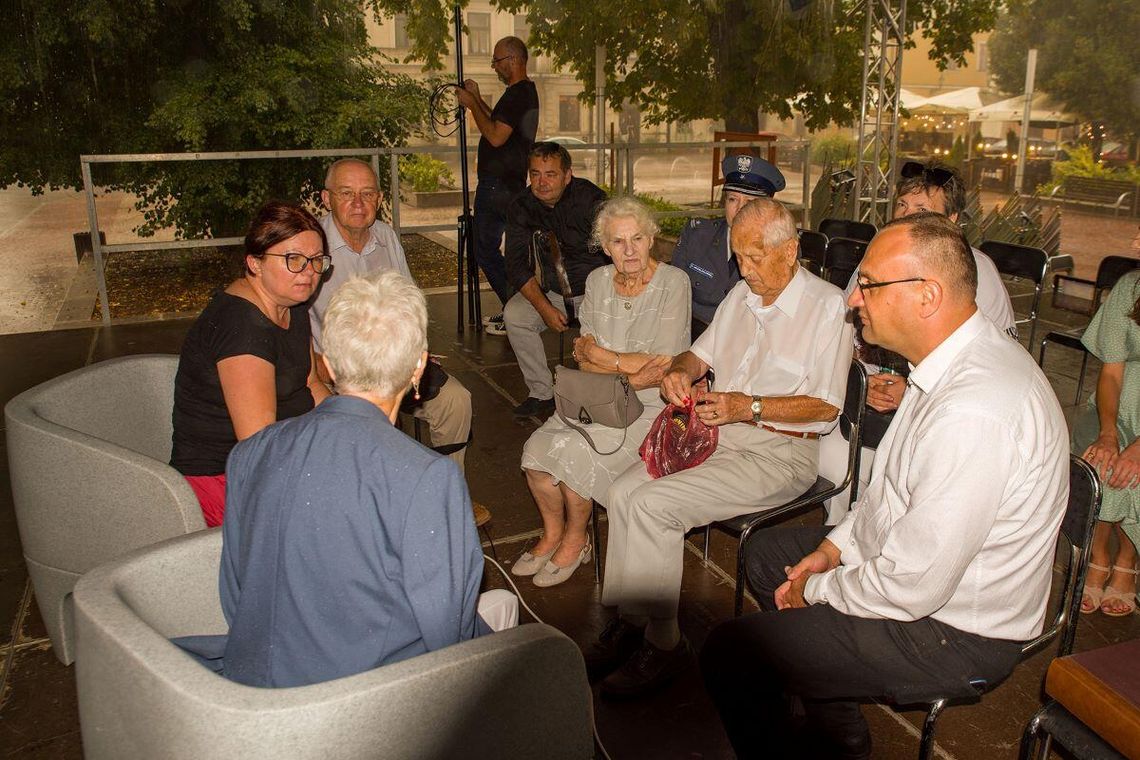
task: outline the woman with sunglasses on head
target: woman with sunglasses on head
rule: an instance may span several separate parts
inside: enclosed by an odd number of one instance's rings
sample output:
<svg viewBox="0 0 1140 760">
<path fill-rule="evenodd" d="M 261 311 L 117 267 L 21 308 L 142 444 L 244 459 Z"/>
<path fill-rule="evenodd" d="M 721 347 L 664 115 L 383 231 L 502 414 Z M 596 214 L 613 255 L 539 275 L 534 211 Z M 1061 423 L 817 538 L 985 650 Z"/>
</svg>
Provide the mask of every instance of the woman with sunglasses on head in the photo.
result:
<svg viewBox="0 0 1140 760">
<path fill-rule="evenodd" d="M 311 297 L 330 261 L 324 232 L 313 215 L 295 204 L 273 201 L 263 206 L 252 221 L 240 259 L 241 275 L 214 296 L 190 329 L 183 346 L 175 382 L 172 466 L 185 476 L 198 497 L 208 527 L 221 524 L 224 513 L 226 459 L 234 445 L 277 420 L 303 415 L 330 394 L 315 372 L 306 302 Z"/>
</svg>

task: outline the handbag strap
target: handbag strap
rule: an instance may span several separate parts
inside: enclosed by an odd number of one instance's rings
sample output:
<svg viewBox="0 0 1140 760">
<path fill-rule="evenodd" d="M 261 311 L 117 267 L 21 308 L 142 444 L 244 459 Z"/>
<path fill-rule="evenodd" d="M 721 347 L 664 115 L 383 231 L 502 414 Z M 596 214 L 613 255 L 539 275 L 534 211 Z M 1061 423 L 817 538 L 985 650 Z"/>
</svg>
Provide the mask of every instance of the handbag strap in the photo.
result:
<svg viewBox="0 0 1140 760">
<path fill-rule="evenodd" d="M 576 424 L 569 419 L 556 407 L 556 412 L 561 420 L 568 426 L 582 435 L 593 450 L 597 453 L 604 456 L 615 453 L 623 447 L 628 433 L 628 427 L 623 429 L 622 439 L 613 450 L 605 452 L 599 450 L 589 433 L 582 427 Z M 628 413 L 630 399 L 630 395 L 633 391 L 626 381 L 624 384 L 625 392 L 625 407 L 624 412 Z"/>
</svg>

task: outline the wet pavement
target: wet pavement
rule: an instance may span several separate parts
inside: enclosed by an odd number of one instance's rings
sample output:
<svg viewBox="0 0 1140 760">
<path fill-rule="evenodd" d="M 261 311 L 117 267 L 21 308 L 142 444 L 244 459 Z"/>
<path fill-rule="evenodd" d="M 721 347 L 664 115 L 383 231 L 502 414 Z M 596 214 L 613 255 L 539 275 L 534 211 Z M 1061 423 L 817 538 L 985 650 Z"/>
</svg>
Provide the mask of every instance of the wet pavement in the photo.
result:
<svg viewBox="0 0 1140 760">
<path fill-rule="evenodd" d="M 513 419 L 509 410 L 525 397 L 525 389 L 506 339 L 469 331 L 455 335 L 455 295 L 443 293 L 429 296 L 431 351 L 444 355 L 443 365 L 472 391 L 476 431 L 466 463 L 472 497 L 488 506 L 494 515 L 489 526 L 498 557 L 506 563 L 518 556 L 541 525 L 518 464 L 520 448 L 538 421 Z M 80 758 L 81 751 L 73 669 L 60 664 L 51 650 L 29 586 L 16 532 L 5 453 L 0 458 L 0 626 L 0 757 L 39 758 Z M 694 668 L 669 687 L 651 698 L 627 704 L 596 700 L 597 727 L 611 758 L 730 758 L 732 753 Z M 178 353 L 189 320 L 164 321 L 0 336 L 0 402 L 60 373 L 112 357 L 141 353 Z M 937 756 L 947 758 L 1015 758 L 1021 729 L 1039 705 L 1043 675 L 1055 646 L 1019 666 L 1011 678 L 976 704 L 949 708 L 939 722 Z M 735 542 L 714 531 L 710 564 L 702 562 L 697 537 L 687 546 L 680 625 L 696 649 L 703 643 L 711 627 L 732 615 Z M 600 590 L 589 567 L 583 567 L 566 584 L 540 591 L 524 580 L 520 592 L 538 615 L 585 646 L 600 632 L 610 614 L 599 605 Z M 864 709 L 871 724 L 878 759 L 915 757 L 922 714 L 871 704 Z M 1140 636 L 1140 617 L 1114 619 L 1098 614 L 1081 618 L 1076 641 L 1079 651 Z M 1071 419 L 1077 358 L 1074 352 L 1054 349 L 1046 370 Z M 1082 318 L 1045 307 L 1039 334 L 1057 324 L 1080 323 Z M 502 576 L 488 563 L 485 577 L 487 586 L 503 586 Z M 545 344 L 551 363 L 557 362 L 558 340 L 548 333 Z M 484 314 L 498 311 L 494 295 L 483 293 Z M 819 510 L 797 519 L 805 525 L 820 522 Z M 1092 361 L 1085 388 L 1094 388 L 1096 367 Z M 1015 305 L 1024 312 L 1026 298 L 1017 298 Z M 1014 292 L 1024 292 L 1024 284 L 1013 284 Z"/>
</svg>

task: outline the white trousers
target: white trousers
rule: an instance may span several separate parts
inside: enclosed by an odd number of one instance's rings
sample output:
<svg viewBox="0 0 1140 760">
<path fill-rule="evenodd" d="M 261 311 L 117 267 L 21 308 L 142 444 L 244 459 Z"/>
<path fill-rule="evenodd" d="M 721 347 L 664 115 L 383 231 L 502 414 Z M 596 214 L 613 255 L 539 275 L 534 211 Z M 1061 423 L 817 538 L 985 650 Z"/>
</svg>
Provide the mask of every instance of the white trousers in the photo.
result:
<svg viewBox="0 0 1140 760">
<path fill-rule="evenodd" d="M 676 617 L 682 578 L 685 533 L 694 527 L 780 505 L 804 492 L 817 478 L 819 441 L 790 437 L 741 423 L 722 426 L 717 450 L 699 466 L 654 480 L 650 478 L 642 461 L 638 461 L 617 478 L 607 497 L 609 525 L 606 568 L 602 604 L 618 607 L 621 614 L 665 619 Z"/>
</svg>

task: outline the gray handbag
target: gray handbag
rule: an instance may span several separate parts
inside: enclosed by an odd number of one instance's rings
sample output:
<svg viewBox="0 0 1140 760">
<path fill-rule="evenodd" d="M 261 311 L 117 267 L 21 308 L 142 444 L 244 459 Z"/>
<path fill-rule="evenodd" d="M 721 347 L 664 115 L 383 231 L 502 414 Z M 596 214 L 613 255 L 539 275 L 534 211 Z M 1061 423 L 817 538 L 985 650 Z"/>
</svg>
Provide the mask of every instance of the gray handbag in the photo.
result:
<svg viewBox="0 0 1140 760">
<path fill-rule="evenodd" d="M 615 453 L 624 445 L 626 436 L 624 432 L 620 443 L 611 451 L 602 451 L 598 449 L 588 432 L 579 425 L 596 424 L 625 430 L 642 414 L 644 407 L 625 375 L 586 372 L 559 365 L 555 367 L 554 395 L 556 412 L 562 421 L 583 436 L 594 451 L 603 455 Z"/>
</svg>

